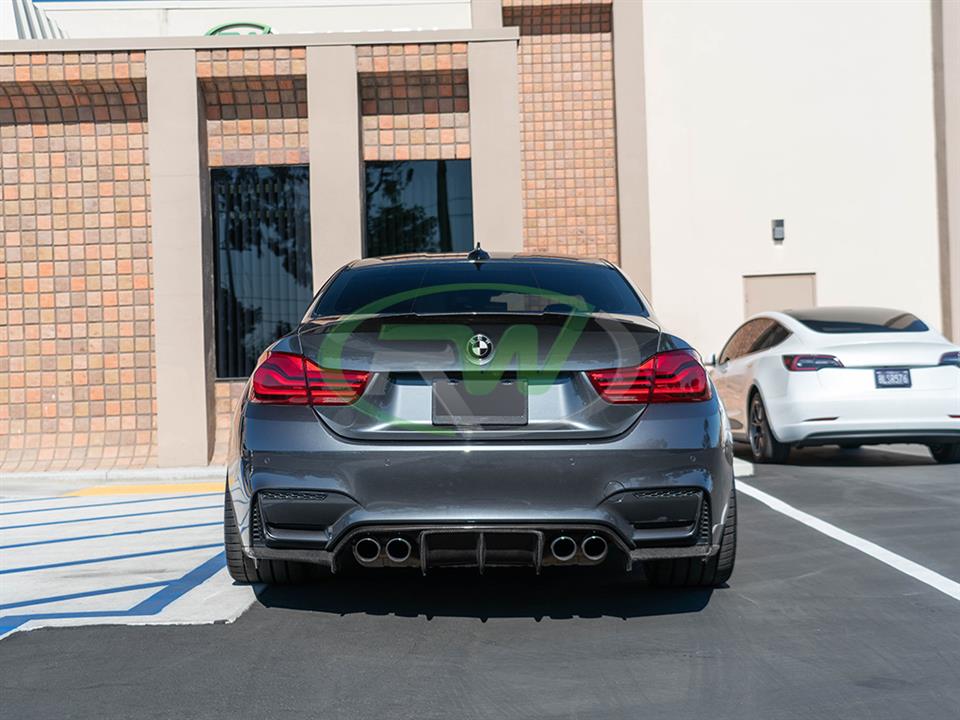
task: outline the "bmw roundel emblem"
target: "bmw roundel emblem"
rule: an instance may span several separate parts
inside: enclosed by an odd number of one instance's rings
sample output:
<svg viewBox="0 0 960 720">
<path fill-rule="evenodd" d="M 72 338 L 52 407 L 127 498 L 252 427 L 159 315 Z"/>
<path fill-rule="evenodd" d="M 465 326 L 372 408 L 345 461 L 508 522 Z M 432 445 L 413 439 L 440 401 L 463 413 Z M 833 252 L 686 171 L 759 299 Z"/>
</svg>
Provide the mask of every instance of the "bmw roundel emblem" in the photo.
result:
<svg viewBox="0 0 960 720">
<path fill-rule="evenodd" d="M 493 343 L 488 337 L 482 334 L 476 334 L 470 338 L 467 344 L 467 356 L 470 361 L 479 365 L 485 364 L 492 359 L 493 349 Z"/>
</svg>

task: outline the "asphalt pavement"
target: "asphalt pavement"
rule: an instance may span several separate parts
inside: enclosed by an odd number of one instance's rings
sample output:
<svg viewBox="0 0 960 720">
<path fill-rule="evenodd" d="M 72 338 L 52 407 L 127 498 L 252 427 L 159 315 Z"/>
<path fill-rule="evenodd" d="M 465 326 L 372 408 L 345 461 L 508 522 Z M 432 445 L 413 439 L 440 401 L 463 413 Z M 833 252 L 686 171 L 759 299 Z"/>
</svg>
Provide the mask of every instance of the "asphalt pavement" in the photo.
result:
<svg viewBox="0 0 960 720">
<path fill-rule="evenodd" d="M 742 491 L 739 499 L 740 533 L 737 566 L 729 586 L 709 592 L 652 590 L 638 576 L 627 582 L 592 572 L 491 573 L 481 578 L 469 572 L 357 574 L 302 588 L 258 589 L 250 607 L 233 622 L 186 626 L 105 626 L 36 629 L 0 639 L 0 717 L 5 718 L 445 718 L 693 718 L 957 718 L 960 714 L 960 597 L 949 594 L 960 577 L 960 466 L 938 466 L 917 449 L 842 451 L 824 447 L 795 453 L 791 465 L 757 466 L 743 484 L 850 535 L 940 579 L 941 590 L 921 572 L 911 573 L 780 511 Z"/>
</svg>

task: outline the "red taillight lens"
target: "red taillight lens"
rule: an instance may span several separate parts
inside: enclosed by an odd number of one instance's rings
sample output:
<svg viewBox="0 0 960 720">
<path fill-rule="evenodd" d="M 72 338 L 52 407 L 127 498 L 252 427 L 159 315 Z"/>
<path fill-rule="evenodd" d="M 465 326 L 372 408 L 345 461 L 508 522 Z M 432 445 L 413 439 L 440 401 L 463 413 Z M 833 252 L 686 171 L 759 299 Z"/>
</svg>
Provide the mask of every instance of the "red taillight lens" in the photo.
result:
<svg viewBox="0 0 960 720">
<path fill-rule="evenodd" d="M 344 405 L 352 403 L 362 394 L 369 376 L 368 372 L 323 369 L 305 357 L 288 353 L 272 352 L 263 358 L 253 373 L 251 402 L 274 404 Z"/>
<path fill-rule="evenodd" d="M 836 357 L 828 355 L 785 355 L 781 357 L 785 368 L 789 371 L 795 372 L 816 371 L 827 368 L 843 368 L 842 364 Z"/>
<path fill-rule="evenodd" d="M 608 369 L 587 372 L 594 387 L 604 400 L 615 404 L 633 403 L 694 402 L 711 399 L 711 391 L 706 372 L 694 350 L 674 350 L 654 355 L 639 366 L 628 368 Z"/>
<path fill-rule="evenodd" d="M 369 373 L 360 371 L 338 370 L 321 368 L 310 360 L 304 359 L 307 383 L 311 405 L 344 405 L 353 403 L 363 392 L 369 377 Z"/>
</svg>

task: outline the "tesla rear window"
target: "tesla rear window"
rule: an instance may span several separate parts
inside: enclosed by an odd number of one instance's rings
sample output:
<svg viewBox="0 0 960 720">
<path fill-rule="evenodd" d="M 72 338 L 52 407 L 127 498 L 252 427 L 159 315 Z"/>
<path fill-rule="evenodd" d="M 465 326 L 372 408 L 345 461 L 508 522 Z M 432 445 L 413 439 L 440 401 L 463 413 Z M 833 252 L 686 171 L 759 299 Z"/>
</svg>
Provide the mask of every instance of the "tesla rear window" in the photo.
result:
<svg viewBox="0 0 960 720">
<path fill-rule="evenodd" d="M 790 315 L 815 332 L 833 334 L 909 332 L 926 332 L 929 328 L 925 323 L 911 313 L 877 308 L 821 308 L 804 311 L 787 311 Z"/>
<path fill-rule="evenodd" d="M 377 314 L 512 313 L 601 313 L 648 316 L 640 299 L 620 273 L 611 267 L 602 265 L 542 262 L 538 263 L 495 260 L 476 264 L 454 261 L 387 264 L 380 266 L 351 268 L 340 273 L 323 292 L 313 313 L 314 317 L 345 315 L 354 313 Z"/>
</svg>

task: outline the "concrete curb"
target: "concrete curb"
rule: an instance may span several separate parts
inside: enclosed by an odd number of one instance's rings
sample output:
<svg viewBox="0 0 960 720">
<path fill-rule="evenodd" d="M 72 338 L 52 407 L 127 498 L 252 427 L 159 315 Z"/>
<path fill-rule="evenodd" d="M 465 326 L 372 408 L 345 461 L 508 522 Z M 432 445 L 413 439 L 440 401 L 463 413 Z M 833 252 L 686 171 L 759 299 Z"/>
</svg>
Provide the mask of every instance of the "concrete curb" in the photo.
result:
<svg viewBox="0 0 960 720">
<path fill-rule="evenodd" d="M 77 491 L 91 486 L 106 485 L 129 485 L 169 484 L 195 482 L 225 481 L 226 467 L 221 465 L 212 466 L 135 469 L 121 469 L 77 471 L 0 473 L 0 495 L 7 497 L 57 495 Z"/>
<path fill-rule="evenodd" d="M 54 480 L 71 483 L 167 482 L 189 480 L 219 480 L 225 477 L 226 467 L 222 465 L 189 467 L 70 471 L 0 473 L 0 482 L 21 482 Z"/>
</svg>

